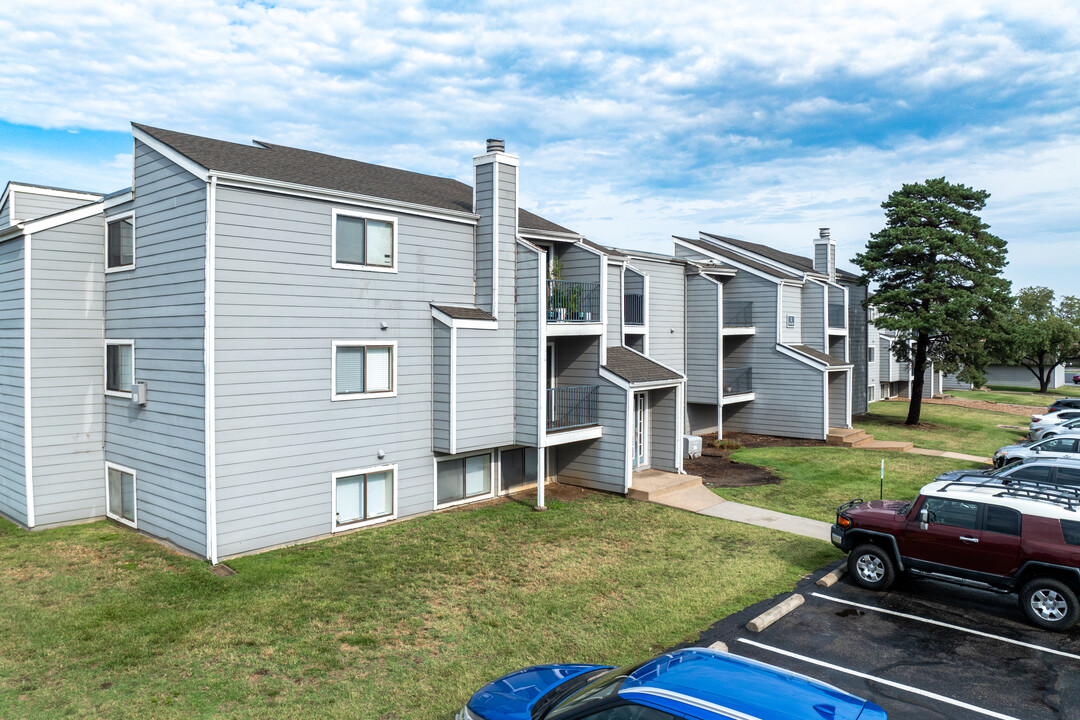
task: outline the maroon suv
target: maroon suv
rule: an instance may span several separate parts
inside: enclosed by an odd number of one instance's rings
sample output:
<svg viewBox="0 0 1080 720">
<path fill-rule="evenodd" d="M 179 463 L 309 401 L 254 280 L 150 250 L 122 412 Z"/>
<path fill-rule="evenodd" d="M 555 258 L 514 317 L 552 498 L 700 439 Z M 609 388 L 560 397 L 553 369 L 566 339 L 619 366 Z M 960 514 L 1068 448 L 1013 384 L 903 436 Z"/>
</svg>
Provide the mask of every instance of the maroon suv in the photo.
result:
<svg viewBox="0 0 1080 720">
<path fill-rule="evenodd" d="M 848 567 L 854 581 L 862 587 L 879 590 L 889 588 L 899 572 L 911 572 L 995 591 L 1018 593 L 1022 610 L 1036 625 L 1053 630 L 1067 630 L 1080 618 L 1077 596 L 1080 592 L 1080 488 L 1021 481 L 1004 482 L 974 475 L 934 482 L 924 487 L 914 502 L 854 500 L 839 507 L 831 542 L 849 555 Z"/>
</svg>

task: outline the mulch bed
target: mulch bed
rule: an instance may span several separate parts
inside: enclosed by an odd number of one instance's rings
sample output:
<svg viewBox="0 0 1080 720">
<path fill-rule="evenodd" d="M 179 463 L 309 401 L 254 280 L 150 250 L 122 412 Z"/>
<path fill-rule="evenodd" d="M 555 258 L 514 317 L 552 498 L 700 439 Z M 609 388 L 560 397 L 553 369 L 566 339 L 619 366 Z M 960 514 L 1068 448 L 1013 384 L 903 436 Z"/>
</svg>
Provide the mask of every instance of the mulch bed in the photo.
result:
<svg viewBox="0 0 1080 720">
<path fill-rule="evenodd" d="M 740 447 L 748 448 L 798 446 L 825 446 L 823 441 L 737 433 L 726 433 L 724 439 L 728 443 L 726 447 L 718 448 L 713 445 L 718 436 L 713 433 L 702 436 L 703 453 L 700 458 L 684 460 L 684 469 L 691 474 L 701 476 L 704 486 L 712 488 L 729 488 L 779 484 L 782 480 L 762 467 L 735 462 L 730 459 L 730 454 Z"/>
</svg>

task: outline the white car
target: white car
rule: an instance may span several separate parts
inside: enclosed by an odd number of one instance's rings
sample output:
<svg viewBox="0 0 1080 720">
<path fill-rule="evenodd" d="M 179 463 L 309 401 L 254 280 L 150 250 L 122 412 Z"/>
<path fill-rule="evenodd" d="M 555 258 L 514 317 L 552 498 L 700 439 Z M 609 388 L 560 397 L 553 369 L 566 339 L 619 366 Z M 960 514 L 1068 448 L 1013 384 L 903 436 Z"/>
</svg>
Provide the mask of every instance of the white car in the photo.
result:
<svg viewBox="0 0 1080 720">
<path fill-rule="evenodd" d="M 1040 415 L 1032 415 L 1032 421 L 1029 427 L 1029 439 L 1034 439 L 1036 432 L 1042 430 L 1051 426 L 1060 425 L 1069 420 L 1080 418 L 1080 410 L 1062 410 Z"/>
<path fill-rule="evenodd" d="M 1080 459 L 1080 431 L 1067 431 L 1053 437 L 1049 437 L 1039 441 L 1005 446 L 998 449 L 994 454 L 992 460 L 994 467 L 1001 467 L 1026 460 L 1030 458 L 1057 458 Z"/>
<path fill-rule="evenodd" d="M 1042 428 L 1035 433 L 1034 437 L 1030 438 L 1033 442 L 1067 432 L 1080 432 L 1080 418 L 1076 418 L 1057 425 L 1050 425 Z"/>
</svg>

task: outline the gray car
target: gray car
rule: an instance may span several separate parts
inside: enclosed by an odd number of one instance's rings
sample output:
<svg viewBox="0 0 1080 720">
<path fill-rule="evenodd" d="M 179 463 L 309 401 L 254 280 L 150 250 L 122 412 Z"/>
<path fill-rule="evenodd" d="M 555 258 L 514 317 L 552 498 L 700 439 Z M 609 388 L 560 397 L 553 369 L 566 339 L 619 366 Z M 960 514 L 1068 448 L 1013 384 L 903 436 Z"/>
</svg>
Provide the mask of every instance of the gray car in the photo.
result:
<svg viewBox="0 0 1080 720">
<path fill-rule="evenodd" d="M 1033 442 L 1054 436 L 1060 434 L 1066 434 L 1071 431 L 1076 432 L 1080 432 L 1080 418 L 1075 418 L 1058 425 L 1051 425 L 1040 428 L 1031 433 L 1031 441 Z"/>
<path fill-rule="evenodd" d="M 1080 431 L 1074 430 L 1069 430 L 1038 441 L 1001 447 L 994 454 L 992 460 L 996 468 L 1037 457 L 1044 458 L 1057 458 L 1080 459 Z"/>
<path fill-rule="evenodd" d="M 995 479 L 1004 483 L 1016 480 L 1020 480 L 1031 483 L 1044 483 L 1080 486 L 1080 460 L 1064 458 L 1056 458 L 1033 456 L 1024 461 L 1011 463 L 998 469 L 970 470 L 959 470 L 949 471 L 938 476 L 934 480 L 988 480 Z"/>
</svg>

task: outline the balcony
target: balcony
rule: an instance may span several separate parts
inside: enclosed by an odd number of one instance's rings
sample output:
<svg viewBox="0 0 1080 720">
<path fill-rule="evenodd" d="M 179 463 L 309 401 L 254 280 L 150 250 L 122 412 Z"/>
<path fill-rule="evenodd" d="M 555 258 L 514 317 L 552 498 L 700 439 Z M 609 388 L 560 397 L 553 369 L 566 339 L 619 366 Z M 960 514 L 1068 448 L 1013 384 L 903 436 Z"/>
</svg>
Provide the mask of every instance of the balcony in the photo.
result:
<svg viewBox="0 0 1080 720">
<path fill-rule="evenodd" d="M 547 410 L 546 427 L 548 431 L 558 431 L 569 430 L 598 424 L 598 385 L 547 388 Z"/>
<path fill-rule="evenodd" d="M 547 280 L 547 308 L 548 336 L 590 335 L 597 336 L 603 334 L 601 285 L 599 282 L 584 282 L 564 280 Z"/>
<path fill-rule="evenodd" d="M 643 326 L 645 321 L 644 318 L 644 295 L 640 293 L 626 293 L 624 296 L 624 324 L 628 326 Z"/>
<path fill-rule="evenodd" d="M 753 319 L 753 301 L 723 301 L 723 335 L 752 335 L 756 332 Z"/>
<path fill-rule="evenodd" d="M 727 368 L 723 369 L 723 392 L 722 399 L 723 403 L 736 402 L 742 402 L 754 399 L 754 394 L 752 376 L 752 367 L 743 367 Z"/>
<path fill-rule="evenodd" d="M 836 329 L 846 329 L 845 307 L 843 303 L 829 303 L 828 310 L 828 327 Z"/>
</svg>

